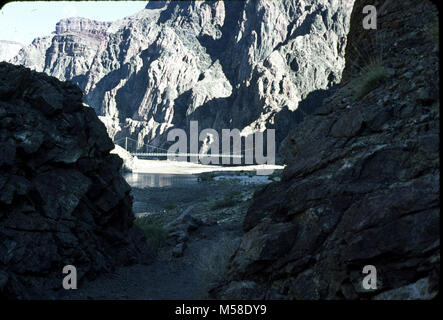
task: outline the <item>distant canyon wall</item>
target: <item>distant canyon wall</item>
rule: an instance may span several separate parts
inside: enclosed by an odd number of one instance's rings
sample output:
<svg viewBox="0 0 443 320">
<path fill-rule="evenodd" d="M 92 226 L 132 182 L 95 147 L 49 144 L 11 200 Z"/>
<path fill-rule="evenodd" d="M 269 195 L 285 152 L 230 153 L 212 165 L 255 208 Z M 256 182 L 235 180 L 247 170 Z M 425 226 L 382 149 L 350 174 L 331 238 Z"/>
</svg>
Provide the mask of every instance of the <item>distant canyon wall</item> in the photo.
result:
<svg viewBox="0 0 443 320">
<path fill-rule="evenodd" d="M 189 120 L 198 120 L 201 128 L 238 128 L 245 135 L 275 127 L 277 143 L 287 135 L 288 130 L 314 108 L 323 97 L 322 92 L 340 81 L 345 62 L 344 57 L 352 0 L 293 0 L 277 1 L 261 0 L 252 1 L 150 1 L 144 10 L 132 16 L 110 23 L 78 18 L 63 19 L 57 25 L 53 34 L 34 40 L 32 44 L 23 48 L 11 61 L 65 80 L 70 80 L 79 86 L 85 94 L 84 102 L 93 107 L 106 125 L 112 138 L 130 137 L 138 141 L 139 148 L 146 143 L 165 147 L 167 131 L 173 128 L 188 128 Z"/>
</svg>

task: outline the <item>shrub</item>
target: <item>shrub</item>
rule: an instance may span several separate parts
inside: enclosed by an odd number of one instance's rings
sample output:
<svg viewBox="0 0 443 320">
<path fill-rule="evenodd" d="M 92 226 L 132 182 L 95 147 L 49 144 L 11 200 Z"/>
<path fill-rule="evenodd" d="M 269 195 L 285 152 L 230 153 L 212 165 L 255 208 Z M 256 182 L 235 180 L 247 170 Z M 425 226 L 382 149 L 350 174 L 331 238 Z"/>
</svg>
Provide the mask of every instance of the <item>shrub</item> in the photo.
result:
<svg viewBox="0 0 443 320">
<path fill-rule="evenodd" d="M 215 210 L 223 208 L 230 207 L 234 206 L 237 202 L 235 199 L 231 199 L 223 198 L 225 199 L 217 200 L 216 200 L 212 208 L 213 209 Z"/>
<path fill-rule="evenodd" d="M 437 19 L 432 22 L 428 24 L 425 28 L 425 32 L 428 36 L 434 43 L 438 51 L 439 49 L 439 23 L 438 19 Z"/>
<path fill-rule="evenodd" d="M 351 80 L 352 88 L 353 93 L 356 98 L 361 98 L 368 94 L 371 91 L 378 87 L 384 80 L 388 75 L 386 68 L 382 65 L 381 61 L 375 60 L 370 63 L 360 70 L 360 74 L 355 78 Z"/>
<path fill-rule="evenodd" d="M 163 207 L 164 209 L 169 210 L 175 209 L 178 206 L 174 203 L 172 202 L 168 202 L 164 204 Z"/>
<path fill-rule="evenodd" d="M 347 64 L 350 62 L 349 70 L 351 70 L 349 73 L 350 78 L 346 78 L 345 81 L 350 83 L 350 88 L 354 96 L 358 99 L 362 98 L 368 94 L 371 91 L 377 88 L 389 75 L 388 69 L 384 66 L 383 61 L 387 51 L 385 46 L 389 43 L 386 37 L 386 33 L 382 32 L 376 32 L 374 33 L 364 33 L 352 43 L 350 43 L 350 50 L 352 59 L 348 59 Z"/>
<path fill-rule="evenodd" d="M 237 204 L 239 201 L 238 197 L 239 193 L 240 192 L 235 191 L 231 191 L 225 195 L 223 199 L 217 200 L 215 202 L 212 208 L 213 209 L 215 210 L 228 207 L 231 207 Z"/>
<path fill-rule="evenodd" d="M 272 174 L 268 175 L 268 179 L 272 181 L 279 181 L 281 179 L 281 175 L 282 171 L 280 170 L 274 170 L 274 172 Z"/>
<path fill-rule="evenodd" d="M 136 218 L 135 225 L 139 227 L 144 233 L 146 238 L 147 238 L 147 242 L 150 248 L 156 253 L 158 253 L 160 249 L 164 246 L 168 237 L 169 232 L 160 224 L 155 222 L 151 222 L 143 218 Z"/>
<path fill-rule="evenodd" d="M 218 175 L 214 173 L 202 173 L 201 175 L 200 173 L 199 180 L 202 182 L 210 182 L 214 181 L 214 178 Z"/>
<path fill-rule="evenodd" d="M 255 176 L 255 171 L 248 171 L 247 174 L 248 177 L 252 177 Z"/>
</svg>

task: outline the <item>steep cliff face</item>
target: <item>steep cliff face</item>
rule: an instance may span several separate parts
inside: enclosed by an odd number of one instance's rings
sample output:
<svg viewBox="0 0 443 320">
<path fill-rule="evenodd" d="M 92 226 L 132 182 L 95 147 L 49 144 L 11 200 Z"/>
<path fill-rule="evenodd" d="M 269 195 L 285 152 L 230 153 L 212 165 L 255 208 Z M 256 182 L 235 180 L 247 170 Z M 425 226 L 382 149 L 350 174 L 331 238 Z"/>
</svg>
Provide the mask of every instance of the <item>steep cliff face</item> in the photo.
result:
<svg viewBox="0 0 443 320">
<path fill-rule="evenodd" d="M 20 63 L 63 79 L 69 79 L 78 84 L 85 93 L 85 102 L 106 118 L 107 126 L 113 137 L 130 136 L 142 143 L 164 144 L 166 131 L 175 127 L 186 128 L 190 120 L 198 120 L 202 128 L 239 128 L 245 135 L 254 131 L 277 127 L 279 140 L 285 136 L 292 120 L 299 121 L 310 108 L 295 111 L 309 93 L 328 88 L 339 80 L 344 66 L 344 53 L 352 0 L 275 1 L 253 1 L 152 1 L 138 14 L 110 24 L 80 19 L 63 20 L 57 26 L 55 34 L 24 49 L 13 59 L 13 63 Z"/>
<path fill-rule="evenodd" d="M 70 265 L 76 266 L 78 279 L 93 277 L 101 272 L 110 271 L 115 265 L 150 261 L 150 254 L 142 231 L 133 227 L 132 199 L 129 193 L 131 189 L 120 174 L 122 160 L 116 155 L 109 152 L 114 146 L 103 125 L 98 119 L 93 109 L 82 105 L 82 93 L 76 86 L 28 69 L 1 62 L 0 70 L 0 298 L 50 298 L 58 290 L 62 290 L 63 266 Z"/>
<path fill-rule="evenodd" d="M 111 23 L 93 21 L 88 19 L 80 18 L 71 18 L 61 20 L 56 24 L 54 33 L 49 36 L 35 39 L 31 45 L 27 46 L 20 51 L 18 55 L 11 59 L 12 63 L 25 66 L 40 72 L 42 71 L 63 81 L 70 80 L 80 85 L 91 65 L 99 46 L 105 39 L 107 35 L 106 31 Z"/>
<path fill-rule="evenodd" d="M 50 47 L 53 35 L 49 35 L 51 36 L 47 36 L 34 39 L 31 44 L 22 48 L 16 56 L 8 61 L 14 64 L 22 65 L 38 72 L 42 72 L 45 68 L 46 52 L 49 47 Z"/>
<path fill-rule="evenodd" d="M 0 40 L 0 61 L 7 61 L 16 56 L 19 51 L 23 46 L 22 44 L 17 42 L 4 40 Z"/>
<path fill-rule="evenodd" d="M 213 296 L 219 298 L 335 299 L 426 299 L 434 297 L 438 291 L 440 263 L 440 206 L 439 109 L 438 40 L 434 33 L 437 23 L 437 11 L 430 2 L 398 1 L 372 1 L 358 0 L 355 5 L 352 17 L 344 82 L 313 114 L 307 117 L 284 142 L 285 156 L 289 165 L 284 171 L 281 182 L 273 183 L 257 193 L 244 221 L 245 235 L 230 264 L 230 278 L 212 290 Z M 362 7 L 367 4 L 376 5 L 378 12 L 378 30 L 362 29 Z M 375 266 L 377 271 L 377 288 L 368 290 L 363 287 L 363 269 L 365 265 Z"/>
</svg>

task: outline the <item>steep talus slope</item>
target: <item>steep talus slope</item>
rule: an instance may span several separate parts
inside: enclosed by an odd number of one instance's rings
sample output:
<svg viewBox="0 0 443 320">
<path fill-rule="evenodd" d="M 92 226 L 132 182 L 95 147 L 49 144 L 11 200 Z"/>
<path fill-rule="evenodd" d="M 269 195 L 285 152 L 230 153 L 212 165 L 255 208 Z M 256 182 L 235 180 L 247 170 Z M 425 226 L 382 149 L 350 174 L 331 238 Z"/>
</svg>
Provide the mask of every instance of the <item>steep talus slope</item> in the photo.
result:
<svg viewBox="0 0 443 320">
<path fill-rule="evenodd" d="M 237 251 L 232 258 L 229 269 L 230 278 L 212 290 L 213 297 L 220 298 L 336 299 L 425 299 L 433 297 L 438 291 L 440 264 L 440 214 L 439 101 L 438 46 L 430 31 L 436 23 L 437 11 L 429 1 L 379 1 L 375 4 L 379 10 L 378 30 L 367 31 L 362 28 L 362 7 L 374 1 L 358 0 L 353 11 L 346 55 L 347 61 L 343 83 L 314 113 L 306 118 L 283 143 L 282 151 L 289 164 L 284 171 L 281 182 L 272 183 L 256 193 L 243 224 L 245 234 Z M 358 73 L 359 67 L 366 75 L 372 60 L 384 69 L 383 75 L 362 95 L 353 91 L 364 81 Z M 377 268 L 377 290 L 365 290 L 362 285 L 365 275 L 361 272 L 366 264 Z"/>
<path fill-rule="evenodd" d="M 141 145 L 145 142 L 161 145 L 166 141 L 166 131 L 175 127 L 186 128 L 190 120 L 198 120 L 201 128 L 239 128 L 246 135 L 254 131 L 277 127 L 279 141 L 286 135 L 291 121 L 299 121 L 310 109 L 294 111 L 310 92 L 326 89 L 340 80 L 344 62 L 344 53 L 352 0 L 314 0 L 310 1 L 288 0 L 276 1 L 260 0 L 251 1 L 149 1 L 146 9 L 132 16 L 112 23 L 104 32 L 87 32 L 88 27 L 94 30 L 105 25 L 84 19 L 79 22 L 64 19 L 63 24 L 82 26 L 76 29 L 58 26 L 52 38 L 44 38 L 24 49 L 13 59 L 13 63 L 21 63 L 63 79 L 69 79 L 78 84 L 85 94 L 85 102 L 102 115 L 112 137 L 132 136 Z M 281 111 L 284 116 L 276 117 Z"/>
<path fill-rule="evenodd" d="M 130 195 L 130 188 L 120 174 L 122 160 L 116 155 L 108 153 L 114 146 L 103 124 L 99 121 L 93 109 L 82 105 L 82 94 L 78 87 L 23 67 L 1 62 L 0 70 L 0 298 L 50 298 L 52 289 L 62 290 L 63 268 L 66 264 L 77 267 L 78 279 L 94 277 L 98 273 L 111 270 L 116 265 L 150 261 L 150 254 L 142 231 L 133 227 L 132 199 Z"/>
</svg>

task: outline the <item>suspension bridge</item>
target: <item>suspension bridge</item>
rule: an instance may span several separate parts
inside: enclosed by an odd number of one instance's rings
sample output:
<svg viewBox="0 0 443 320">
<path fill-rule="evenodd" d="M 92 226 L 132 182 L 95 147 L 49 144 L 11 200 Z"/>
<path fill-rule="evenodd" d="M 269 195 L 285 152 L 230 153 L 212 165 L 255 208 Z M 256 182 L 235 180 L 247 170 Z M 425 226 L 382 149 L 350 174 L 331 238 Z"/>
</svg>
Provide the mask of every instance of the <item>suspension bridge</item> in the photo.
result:
<svg viewBox="0 0 443 320">
<path fill-rule="evenodd" d="M 125 150 L 129 152 L 132 156 L 143 157 L 196 157 L 203 158 L 201 157 L 222 158 L 243 158 L 243 155 L 237 154 L 222 154 L 218 153 L 216 154 L 212 153 L 208 154 L 204 153 L 172 153 L 165 149 L 145 143 L 141 148 L 138 141 L 130 138 L 126 137 L 115 141 L 116 144 L 124 140 L 124 146 Z M 129 148 L 129 142 L 134 142 L 137 144 L 137 148 Z M 142 149 L 145 148 L 146 152 L 139 152 L 138 150 Z M 128 149 L 136 149 L 136 152 L 132 152 Z"/>
</svg>

